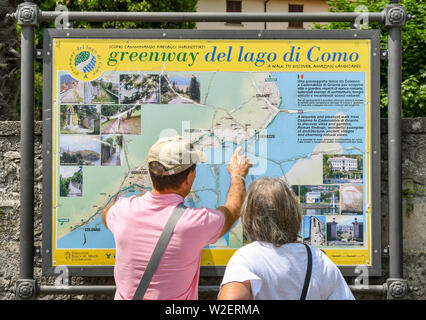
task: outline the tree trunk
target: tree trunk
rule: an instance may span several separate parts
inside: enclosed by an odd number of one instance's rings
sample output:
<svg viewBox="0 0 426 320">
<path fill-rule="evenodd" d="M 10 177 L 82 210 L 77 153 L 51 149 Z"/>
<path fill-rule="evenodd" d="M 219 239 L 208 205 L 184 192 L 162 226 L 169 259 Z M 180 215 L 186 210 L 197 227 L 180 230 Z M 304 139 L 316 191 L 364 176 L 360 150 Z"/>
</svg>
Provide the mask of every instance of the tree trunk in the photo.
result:
<svg viewBox="0 0 426 320">
<path fill-rule="evenodd" d="M 19 44 L 15 22 L 13 19 L 6 17 L 6 14 L 16 11 L 16 0 L 0 0 L 0 121 L 9 120 L 18 120 L 19 116 L 17 105 L 20 89 L 20 85 L 18 77 L 20 62 L 20 55 L 18 51 Z"/>
</svg>

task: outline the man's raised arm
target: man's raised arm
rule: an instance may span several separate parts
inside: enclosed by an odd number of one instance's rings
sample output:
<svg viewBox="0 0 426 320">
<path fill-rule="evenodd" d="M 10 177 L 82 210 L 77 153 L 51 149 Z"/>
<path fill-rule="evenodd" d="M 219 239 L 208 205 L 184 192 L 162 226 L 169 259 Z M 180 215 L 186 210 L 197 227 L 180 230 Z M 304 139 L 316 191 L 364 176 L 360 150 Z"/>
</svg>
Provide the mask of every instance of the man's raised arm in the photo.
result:
<svg viewBox="0 0 426 320">
<path fill-rule="evenodd" d="M 245 179 L 252 165 L 249 160 L 245 155 L 239 155 L 243 147 L 238 147 L 235 151 L 228 165 L 227 169 L 231 177 L 231 181 L 227 197 L 225 204 L 217 209 L 223 213 L 225 217 L 225 223 L 221 233 L 221 237 L 230 229 L 235 222 L 240 216 L 240 212 L 241 206 L 243 202 L 245 194 Z"/>
</svg>

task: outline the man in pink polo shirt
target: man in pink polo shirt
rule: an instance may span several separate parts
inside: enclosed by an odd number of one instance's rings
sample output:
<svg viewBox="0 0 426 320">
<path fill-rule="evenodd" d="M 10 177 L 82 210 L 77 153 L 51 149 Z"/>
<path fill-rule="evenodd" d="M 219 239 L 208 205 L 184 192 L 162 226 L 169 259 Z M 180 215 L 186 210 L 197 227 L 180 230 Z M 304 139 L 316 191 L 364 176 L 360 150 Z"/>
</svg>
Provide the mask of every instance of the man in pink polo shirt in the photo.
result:
<svg viewBox="0 0 426 320">
<path fill-rule="evenodd" d="M 116 245 L 116 258 L 114 276 L 117 288 L 115 299 L 132 299 L 158 240 L 169 217 L 177 205 L 184 202 L 184 198 L 189 194 L 196 176 L 196 162 L 207 162 L 207 156 L 181 137 L 166 137 L 158 140 L 151 148 L 148 155 L 148 166 L 154 189 L 141 196 L 135 196 L 120 199 L 103 210 L 103 220 L 108 229 L 113 233 Z M 201 253 L 202 248 L 209 244 L 213 244 L 226 233 L 240 216 L 240 209 L 245 193 L 245 177 L 252 165 L 245 155 L 240 155 L 241 147 L 235 150 L 227 168 L 232 179 L 225 204 L 217 209 L 201 208 L 187 208 L 175 227 L 171 238 L 143 299 L 175 300 L 180 299 L 193 300 L 198 299 L 198 287 Z"/>
</svg>

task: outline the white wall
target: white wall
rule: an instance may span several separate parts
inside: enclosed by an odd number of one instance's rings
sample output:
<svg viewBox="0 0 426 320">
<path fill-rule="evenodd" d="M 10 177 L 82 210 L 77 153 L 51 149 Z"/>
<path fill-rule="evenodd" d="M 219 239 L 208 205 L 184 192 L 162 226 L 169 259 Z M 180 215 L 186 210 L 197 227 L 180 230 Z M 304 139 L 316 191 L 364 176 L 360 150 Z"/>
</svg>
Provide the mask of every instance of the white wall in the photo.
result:
<svg viewBox="0 0 426 320">
<path fill-rule="evenodd" d="M 286 0 L 283 1 L 279 0 L 270 0 L 267 4 L 267 12 L 272 12 L 276 13 L 283 12 L 288 12 L 288 8 L 289 4 L 300 4 L 304 5 L 304 12 L 328 12 L 328 6 L 325 0 L 294 0 L 290 1 Z M 264 29 L 264 22 L 243 22 L 239 25 L 222 22 L 197 22 L 197 29 L 229 29 L 233 30 L 250 29 Z M 226 0 L 199 0 L 197 6 L 197 12 L 226 12 Z M 242 12 L 264 12 L 264 0 L 242 0 Z M 288 28 L 288 23 L 269 22 L 271 23 L 267 23 L 267 29 L 283 30 Z M 304 22 L 304 29 L 311 29 L 312 23 Z"/>
</svg>

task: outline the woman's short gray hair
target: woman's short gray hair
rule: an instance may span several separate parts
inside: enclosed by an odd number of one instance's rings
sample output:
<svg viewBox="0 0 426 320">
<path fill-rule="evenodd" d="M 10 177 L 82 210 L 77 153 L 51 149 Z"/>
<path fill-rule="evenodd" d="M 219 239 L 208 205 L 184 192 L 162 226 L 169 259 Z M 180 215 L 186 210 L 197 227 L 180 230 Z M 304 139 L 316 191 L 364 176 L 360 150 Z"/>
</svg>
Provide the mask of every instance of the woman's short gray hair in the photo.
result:
<svg viewBox="0 0 426 320">
<path fill-rule="evenodd" d="M 260 241 L 272 243 L 276 246 L 280 246 L 284 244 L 297 241 L 297 236 L 300 228 L 302 217 L 300 204 L 292 190 L 282 178 L 262 178 L 253 182 L 249 188 L 241 209 L 241 218 L 244 234 L 251 241 Z"/>
</svg>

